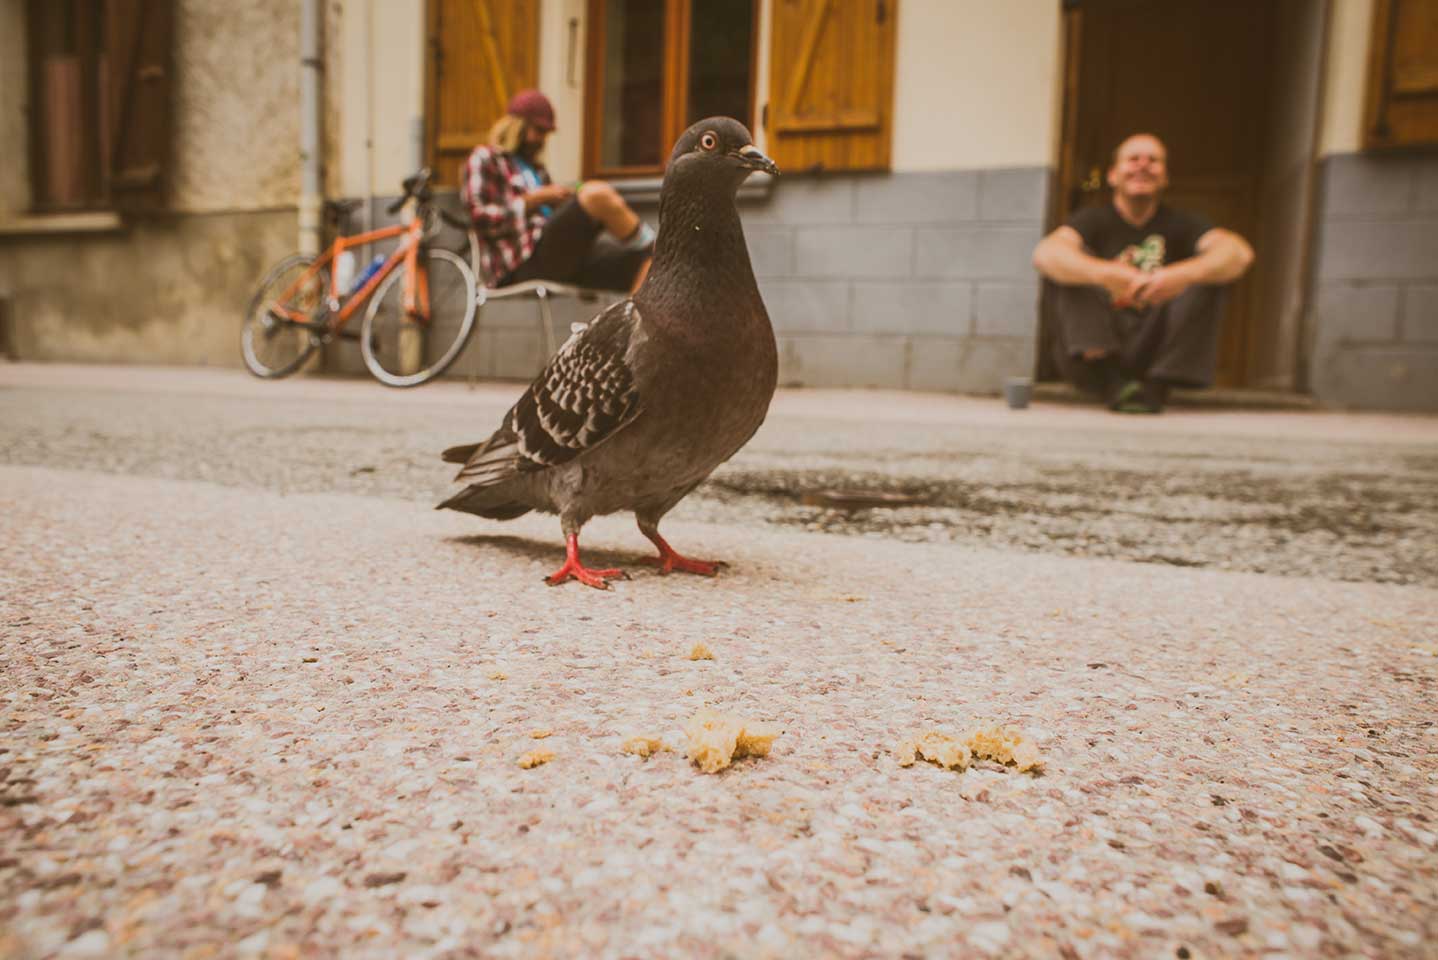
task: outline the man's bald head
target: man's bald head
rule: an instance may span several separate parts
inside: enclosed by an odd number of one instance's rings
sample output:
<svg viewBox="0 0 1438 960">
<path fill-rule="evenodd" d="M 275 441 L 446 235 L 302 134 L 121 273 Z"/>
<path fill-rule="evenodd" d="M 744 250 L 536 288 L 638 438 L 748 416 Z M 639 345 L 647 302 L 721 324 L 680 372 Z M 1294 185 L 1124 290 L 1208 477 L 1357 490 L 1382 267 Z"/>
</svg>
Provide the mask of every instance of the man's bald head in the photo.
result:
<svg viewBox="0 0 1438 960">
<path fill-rule="evenodd" d="M 1130 136 L 1120 143 L 1114 152 L 1111 166 L 1108 172 L 1107 181 L 1116 194 L 1137 199 L 1158 196 L 1169 183 L 1167 169 L 1167 149 L 1157 136 L 1147 133 L 1138 133 Z"/>
</svg>

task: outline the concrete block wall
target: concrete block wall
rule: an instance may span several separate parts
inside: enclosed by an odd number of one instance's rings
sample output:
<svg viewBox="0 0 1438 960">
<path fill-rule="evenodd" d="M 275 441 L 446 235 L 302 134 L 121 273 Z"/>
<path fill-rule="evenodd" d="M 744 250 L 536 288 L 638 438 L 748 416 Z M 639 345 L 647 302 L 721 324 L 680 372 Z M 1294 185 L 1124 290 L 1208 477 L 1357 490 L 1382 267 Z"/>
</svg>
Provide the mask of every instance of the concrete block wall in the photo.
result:
<svg viewBox="0 0 1438 960">
<path fill-rule="evenodd" d="M 1038 283 L 1029 258 L 1043 231 L 1049 173 L 1046 168 L 779 178 L 766 198 L 739 201 L 754 268 L 780 345 L 780 383 L 787 386 L 870 387 L 975 393 L 997 393 L 1005 376 L 1031 374 L 1036 356 Z M 653 223 L 654 207 L 639 209 Z"/>
<path fill-rule="evenodd" d="M 482 306 L 469 344 L 445 376 L 452 378 L 491 379 L 529 381 L 537 375 L 547 360 L 541 316 L 536 298 L 524 297 L 487 303 Z M 570 298 L 550 299 L 552 330 L 556 346 L 569 337 L 571 324 L 588 320 L 610 303 L 623 297 L 617 293 L 586 302 Z M 329 373 L 368 375 L 356 342 L 337 339 L 329 345 L 325 353 L 324 370 Z M 371 201 L 373 222 L 377 227 L 398 221 L 398 217 L 388 215 L 384 210 L 396 197 L 378 197 Z M 436 239 L 437 244 L 456 250 L 463 249 L 464 240 L 458 232 L 446 227 Z M 463 213 L 456 195 L 440 195 L 439 201 L 458 216 Z M 361 314 L 351 320 L 350 328 L 358 333 Z"/>
<path fill-rule="evenodd" d="M 1344 408 L 1438 412 L 1438 153 L 1418 154 L 1336 154 L 1325 159 L 1321 173 L 1307 348 L 1310 389 L 1322 405 Z"/>
<path fill-rule="evenodd" d="M 865 387 L 996 394 L 1004 378 L 1033 372 L 1037 335 L 1038 282 L 1029 260 L 1043 230 L 1049 172 L 1045 167 L 997 170 L 780 178 L 766 196 L 739 200 L 755 272 L 780 344 L 780 383 L 787 386 Z M 542 365 L 543 349 L 536 302 L 530 299 L 487 304 L 471 344 L 450 375 L 530 380 Z M 592 303 L 552 300 L 556 343 L 568 336 L 570 322 L 587 319 L 613 299 Z M 327 370 L 360 373 L 364 368 L 353 343 L 337 343 L 327 355 Z M 636 203 L 636 210 L 652 224 L 657 223 L 657 203 Z M 377 222 L 388 198 L 374 200 Z"/>
</svg>

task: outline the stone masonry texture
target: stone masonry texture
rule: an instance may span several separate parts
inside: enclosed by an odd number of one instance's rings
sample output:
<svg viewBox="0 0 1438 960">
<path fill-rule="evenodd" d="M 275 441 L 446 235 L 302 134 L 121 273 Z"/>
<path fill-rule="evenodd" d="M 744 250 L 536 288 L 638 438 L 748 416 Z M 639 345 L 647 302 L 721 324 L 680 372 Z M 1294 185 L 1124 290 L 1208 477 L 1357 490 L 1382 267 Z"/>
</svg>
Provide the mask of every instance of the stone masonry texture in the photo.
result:
<svg viewBox="0 0 1438 960">
<path fill-rule="evenodd" d="M 1432 294 L 1438 281 L 1438 154 L 1336 155 L 1325 159 L 1321 172 L 1308 343 L 1310 389 L 1321 403 L 1335 407 L 1438 411 L 1438 298 Z"/>
</svg>

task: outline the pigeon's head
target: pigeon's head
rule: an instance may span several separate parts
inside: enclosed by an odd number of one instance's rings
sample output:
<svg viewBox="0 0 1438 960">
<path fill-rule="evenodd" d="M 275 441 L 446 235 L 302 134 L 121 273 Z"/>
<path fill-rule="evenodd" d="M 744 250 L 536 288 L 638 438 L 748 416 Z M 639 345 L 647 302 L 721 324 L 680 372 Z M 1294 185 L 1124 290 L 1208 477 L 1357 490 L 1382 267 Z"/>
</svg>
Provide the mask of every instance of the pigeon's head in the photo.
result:
<svg viewBox="0 0 1438 960">
<path fill-rule="evenodd" d="M 754 145 L 749 131 L 743 124 L 729 117 L 716 116 L 695 123 L 678 139 L 670 158 L 667 175 L 689 177 L 695 175 L 731 182 L 735 187 L 756 170 L 776 176 L 779 172 L 776 165 Z"/>
</svg>

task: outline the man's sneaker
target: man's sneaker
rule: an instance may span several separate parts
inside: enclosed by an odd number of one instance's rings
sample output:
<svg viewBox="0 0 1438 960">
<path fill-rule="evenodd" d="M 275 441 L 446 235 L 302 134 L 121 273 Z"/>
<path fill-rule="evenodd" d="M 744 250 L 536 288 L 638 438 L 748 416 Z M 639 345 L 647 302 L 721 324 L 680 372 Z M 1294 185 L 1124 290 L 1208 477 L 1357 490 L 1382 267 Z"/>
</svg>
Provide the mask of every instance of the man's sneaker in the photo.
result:
<svg viewBox="0 0 1438 960">
<path fill-rule="evenodd" d="M 1168 388 L 1166 384 L 1152 380 L 1130 381 L 1121 388 L 1115 400 L 1111 405 L 1111 409 L 1121 413 L 1152 414 L 1160 413 L 1167 398 Z"/>
<path fill-rule="evenodd" d="M 1141 412 L 1133 409 L 1137 401 L 1143 387 L 1137 380 L 1118 381 L 1107 397 L 1107 404 L 1110 410 L 1117 412 Z"/>
</svg>

